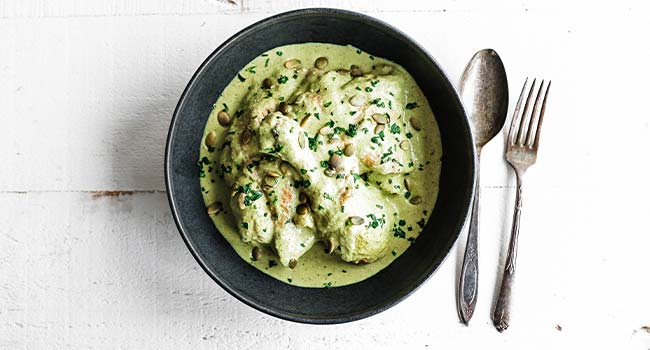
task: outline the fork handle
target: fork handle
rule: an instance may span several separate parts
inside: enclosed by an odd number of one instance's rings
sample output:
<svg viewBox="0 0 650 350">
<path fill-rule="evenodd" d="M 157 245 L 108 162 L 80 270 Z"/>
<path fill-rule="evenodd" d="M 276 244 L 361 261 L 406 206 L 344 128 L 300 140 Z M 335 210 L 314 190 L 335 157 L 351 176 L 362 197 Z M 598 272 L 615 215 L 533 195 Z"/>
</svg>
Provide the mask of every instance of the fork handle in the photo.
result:
<svg viewBox="0 0 650 350">
<path fill-rule="evenodd" d="M 500 289 L 493 314 L 492 319 L 495 327 L 500 333 L 508 328 L 510 320 L 511 291 L 514 280 L 517 252 L 517 247 L 520 223 L 521 210 L 522 206 L 522 182 L 520 174 L 517 172 L 517 181 L 515 207 L 514 210 L 511 236 Z"/>
<path fill-rule="evenodd" d="M 478 246 L 480 195 L 480 191 L 479 176 L 477 171 L 475 191 L 468 231 L 467 241 L 459 284 L 458 294 L 458 310 L 462 322 L 467 325 L 472 316 L 476 306 L 478 289 Z"/>
</svg>

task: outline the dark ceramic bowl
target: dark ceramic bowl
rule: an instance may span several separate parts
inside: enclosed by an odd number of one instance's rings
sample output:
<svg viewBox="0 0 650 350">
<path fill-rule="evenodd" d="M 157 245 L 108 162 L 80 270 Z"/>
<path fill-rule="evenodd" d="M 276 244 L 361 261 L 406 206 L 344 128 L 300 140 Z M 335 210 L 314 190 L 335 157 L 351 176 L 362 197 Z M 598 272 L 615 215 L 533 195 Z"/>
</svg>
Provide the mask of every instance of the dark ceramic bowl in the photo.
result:
<svg viewBox="0 0 650 350">
<path fill-rule="evenodd" d="M 398 30 L 376 19 L 357 13 L 331 9 L 306 9 L 276 15 L 249 26 L 229 39 L 214 51 L 197 70 L 180 98 L 172 119 L 166 147 L 165 172 L 168 197 L 176 224 L 189 249 L 207 274 L 228 292 L 243 302 L 265 313 L 288 320 L 307 323 L 343 323 L 367 317 L 387 309 L 405 298 L 431 276 L 447 255 L 458 236 L 468 211 L 473 191 L 475 169 L 474 150 L 467 118 L 456 91 L 437 63 L 416 43 Z M 203 130 L 213 104 L 220 93 L 242 67 L 261 53 L 278 46 L 305 42 L 323 42 L 355 46 L 365 51 L 401 64 L 413 75 L 427 97 L 437 119 L 441 133 L 444 154 L 437 204 L 423 232 L 414 245 L 388 267 L 369 279 L 349 286 L 327 289 L 294 287 L 269 277 L 242 260 L 215 228 L 206 212 L 201 193 L 196 165 Z"/>
</svg>

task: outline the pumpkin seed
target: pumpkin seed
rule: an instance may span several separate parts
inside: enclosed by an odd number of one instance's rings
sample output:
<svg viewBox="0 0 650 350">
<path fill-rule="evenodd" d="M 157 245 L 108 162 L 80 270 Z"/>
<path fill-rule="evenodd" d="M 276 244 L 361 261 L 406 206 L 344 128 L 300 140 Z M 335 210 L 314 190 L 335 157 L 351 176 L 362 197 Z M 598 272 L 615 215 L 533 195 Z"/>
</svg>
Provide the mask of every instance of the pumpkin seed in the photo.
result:
<svg viewBox="0 0 650 350">
<path fill-rule="evenodd" d="M 360 68 L 356 65 L 351 65 L 350 70 L 350 75 L 353 77 L 358 77 L 363 75 L 363 73 Z"/>
<path fill-rule="evenodd" d="M 348 218 L 348 222 L 352 225 L 363 225 L 365 221 L 364 220 L 362 217 L 356 216 L 352 216 Z"/>
<path fill-rule="evenodd" d="M 289 59 L 291 60 L 287 60 L 284 64 L 285 68 L 290 69 L 296 68 L 300 66 L 301 65 L 301 61 L 298 59 Z"/>
<path fill-rule="evenodd" d="M 282 114 L 286 115 L 291 112 L 292 108 L 289 104 L 285 102 L 281 102 L 279 105 L 279 110 Z"/>
<path fill-rule="evenodd" d="M 410 145 L 408 141 L 405 140 L 400 143 L 400 147 L 401 149 L 406 151 L 407 150 L 410 148 Z"/>
<path fill-rule="evenodd" d="M 374 132 L 375 134 L 379 134 L 381 132 L 385 129 L 385 125 L 383 124 L 379 124 L 375 127 Z"/>
<path fill-rule="evenodd" d="M 274 84 L 274 81 L 270 78 L 265 78 L 262 82 L 262 87 L 268 89 L 272 88 Z"/>
<path fill-rule="evenodd" d="M 246 208 L 245 201 L 245 195 L 244 193 L 240 193 L 238 197 L 238 208 L 242 210 Z"/>
<path fill-rule="evenodd" d="M 303 149 L 305 148 L 305 137 L 303 133 L 301 132 L 299 132 L 298 137 L 298 143 L 300 148 Z"/>
<path fill-rule="evenodd" d="M 339 69 L 335 71 L 337 72 L 337 73 L 345 75 L 350 74 L 350 70 L 346 69 Z"/>
<path fill-rule="evenodd" d="M 372 119 L 377 123 L 380 124 L 388 124 L 390 120 L 389 121 L 389 117 L 385 114 L 381 114 L 377 113 L 372 115 Z"/>
<path fill-rule="evenodd" d="M 299 195 L 299 203 L 304 204 L 308 202 L 308 197 L 304 192 L 300 192 Z"/>
<path fill-rule="evenodd" d="M 415 205 L 416 204 L 420 204 L 422 201 L 422 197 L 418 196 L 417 196 L 410 198 L 410 203 Z"/>
<path fill-rule="evenodd" d="M 334 251 L 336 247 L 336 246 L 333 240 L 330 237 L 325 243 L 328 254 L 332 254 Z"/>
<path fill-rule="evenodd" d="M 315 60 L 315 67 L 322 70 L 323 69 L 328 65 L 328 59 L 325 57 L 320 57 Z"/>
<path fill-rule="evenodd" d="M 310 118 L 311 114 L 308 114 L 301 120 L 300 125 L 302 127 L 304 127 Z"/>
<path fill-rule="evenodd" d="M 207 134 L 205 140 L 205 144 L 208 148 L 212 148 L 215 146 L 216 142 L 216 137 L 217 135 L 215 131 L 211 131 L 211 132 Z"/>
<path fill-rule="evenodd" d="M 220 212 L 223 208 L 222 204 L 219 202 L 215 202 L 207 208 L 207 213 L 210 215 L 214 215 Z"/>
<path fill-rule="evenodd" d="M 336 170 L 340 169 L 340 168 L 342 164 L 342 158 L 339 154 L 335 153 L 330 157 L 329 163 L 330 161 L 330 166 L 331 168 Z"/>
<path fill-rule="evenodd" d="M 251 254 L 253 261 L 256 261 L 260 259 L 261 257 L 261 250 L 259 247 L 255 246 L 256 247 L 253 247 Z"/>
<path fill-rule="evenodd" d="M 267 186 L 273 187 L 274 186 L 277 184 L 277 179 L 276 177 L 268 176 L 268 175 L 264 177 L 264 184 Z"/>
<path fill-rule="evenodd" d="M 292 270 L 293 269 L 297 266 L 297 260 L 295 259 L 291 259 L 289 262 L 289 266 Z"/>
<path fill-rule="evenodd" d="M 354 144 L 352 143 L 350 143 L 346 145 L 344 149 L 344 155 L 349 157 L 353 155 L 354 153 Z"/>
<path fill-rule="evenodd" d="M 421 125 L 418 119 L 414 117 L 413 116 L 410 120 L 411 125 L 416 131 L 420 131 L 421 129 Z"/>
<path fill-rule="evenodd" d="M 272 177 L 276 178 L 281 176 L 281 174 L 276 171 L 272 170 L 268 170 L 267 172 L 267 176 L 268 175 Z"/>
<path fill-rule="evenodd" d="M 222 127 L 226 127 L 230 125 L 231 120 L 230 115 L 226 112 L 222 110 L 217 114 L 217 118 L 218 122 Z"/>
<path fill-rule="evenodd" d="M 242 145 L 247 145 L 251 142 L 253 135 L 253 131 L 249 129 L 245 129 L 242 133 L 241 137 L 241 141 Z"/>
<path fill-rule="evenodd" d="M 404 186 L 406 190 L 410 192 L 412 189 L 411 180 L 409 178 L 405 178 L 404 181 Z"/>
<path fill-rule="evenodd" d="M 280 165 L 280 170 L 284 176 L 291 172 L 291 170 L 292 166 L 287 162 L 282 162 Z"/>
<path fill-rule="evenodd" d="M 366 100 L 364 96 L 362 95 L 356 95 L 351 98 L 350 98 L 349 102 L 352 106 L 359 107 L 363 106 L 365 104 Z"/>
<path fill-rule="evenodd" d="M 308 213 L 309 211 L 309 206 L 305 204 L 301 204 L 297 206 L 296 211 L 299 215 L 304 215 Z"/>
</svg>

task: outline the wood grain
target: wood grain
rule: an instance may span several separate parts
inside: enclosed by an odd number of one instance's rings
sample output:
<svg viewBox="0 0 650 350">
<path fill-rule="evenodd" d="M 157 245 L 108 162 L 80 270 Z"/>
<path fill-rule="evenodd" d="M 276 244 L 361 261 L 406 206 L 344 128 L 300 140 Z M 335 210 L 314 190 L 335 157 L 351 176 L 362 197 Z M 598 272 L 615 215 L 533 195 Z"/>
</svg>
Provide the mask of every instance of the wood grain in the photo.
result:
<svg viewBox="0 0 650 350">
<path fill-rule="evenodd" d="M 413 348 L 557 348 L 644 349 L 650 347 L 650 336 L 639 329 L 649 324 L 650 288 L 645 257 L 650 241 L 644 220 L 648 213 L 650 128 L 644 106 L 650 49 L 646 43 L 648 4 L 639 1 L 595 2 L 586 5 L 561 1 L 491 1 L 295 0 L 191 1 L 125 1 L 0 1 L 0 243 L 0 349 L 265 348 L 324 349 L 369 347 L 380 349 Z M 527 75 L 553 78 L 538 161 L 528 175 L 527 210 L 522 220 L 512 324 L 502 336 L 491 327 L 490 312 L 510 226 L 514 180 L 504 161 L 501 135 L 485 148 L 482 155 L 481 284 L 477 308 L 470 327 L 459 325 L 455 309 L 455 289 L 461 253 L 455 249 L 433 278 L 401 304 L 384 313 L 353 324 L 323 327 L 293 324 L 268 317 L 241 304 L 212 282 L 189 254 L 175 228 L 167 204 L 162 173 L 164 145 L 171 114 L 187 81 L 204 58 L 228 36 L 267 15 L 302 6 L 332 6 L 367 12 L 400 28 L 424 46 L 456 82 L 467 60 L 478 48 L 493 47 L 504 60 L 513 97 Z"/>
</svg>

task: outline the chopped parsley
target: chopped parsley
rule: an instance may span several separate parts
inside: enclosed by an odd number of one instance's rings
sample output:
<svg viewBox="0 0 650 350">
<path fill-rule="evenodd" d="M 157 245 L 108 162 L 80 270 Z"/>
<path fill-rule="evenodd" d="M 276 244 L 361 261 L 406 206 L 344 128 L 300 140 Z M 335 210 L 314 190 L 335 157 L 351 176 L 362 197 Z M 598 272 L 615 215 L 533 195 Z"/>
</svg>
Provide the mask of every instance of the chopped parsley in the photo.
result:
<svg viewBox="0 0 650 350">
<path fill-rule="evenodd" d="M 252 66 L 251 66 L 245 69 L 245 71 L 250 73 L 252 74 L 256 74 L 256 70 L 255 72 L 256 66 L 254 65 Z"/>
<path fill-rule="evenodd" d="M 264 151 L 268 153 L 276 153 L 281 152 L 284 147 L 284 145 L 282 144 L 278 144 L 274 147 L 276 148 L 266 148 Z"/>
<path fill-rule="evenodd" d="M 412 103 L 407 103 L 405 107 L 406 109 L 411 110 L 416 108 L 420 106 L 417 105 L 417 102 L 410 102 Z"/>
<path fill-rule="evenodd" d="M 402 238 L 406 238 L 406 235 L 402 228 L 398 227 L 396 227 L 393 229 L 393 233 L 394 237 Z"/>
<path fill-rule="evenodd" d="M 247 229 L 248 229 L 248 223 L 246 222 L 242 222 L 240 225 L 242 228 Z"/>
<path fill-rule="evenodd" d="M 390 126 L 390 132 L 393 134 L 399 134 L 401 131 L 400 127 L 396 124 L 395 123 Z"/>
<path fill-rule="evenodd" d="M 246 78 L 245 78 L 240 74 L 238 72 L 237 76 L 240 82 L 245 82 L 246 80 Z"/>
<path fill-rule="evenodd" d="M 370 103 L 372 105 L 377 105 L 378 107 L 383 108 L 385 107 L 385 103 L 381 101 L 381 98 L 375 98 L 377 99 L 373 99 Z"/>
<path fill-rule="evenodd" d="M 357 132 L 357 125 L 355 124 L 349 124 L 348 127 L 347 131 L 345 132 L 348 136 L 352 137 L 356 136 Z"/>
<path fill-rule="evenodd" d="M 323 104 L 325 105 L 322 105 L 326 108 L 328 107 L 333 103 L 330 101 L 327 102 Z"/>
<path fill-rule="evenodd" d="M 376 228 L 380 226 L 380 225 L 383 227 L 385 223 L 385 219 L 384 216 L 383 216 L 379 218 L 374 214 L 370 213 L 372 214 L 365 215 L 370 219 L 369 225 L 368 223 L 368 228 L 373 227 L 371 228 Z"/>
<path fill-rule="evenodd" d="M 281 76 L 279 76 L 281 77 L 277 79 L 277 81 L 279 84 L 283 84 L 287 82 L 288 81 L 288 77 L 283 75 Z"/>
<path fill-rule="evenodd" d="M 309 149 L 313 151 L 317 151 L 318 142 L 317 144 L 318 138 L 318 134 L 316 134 L 313 138 L 309 138 L 308 136 L 308 141 Z"/>
<path fill-rule="evenodd" d="M 281 51 L 276 51 L 277 56 L 282 56 L 283 54 L 283 52 Z"/>
</svg>

